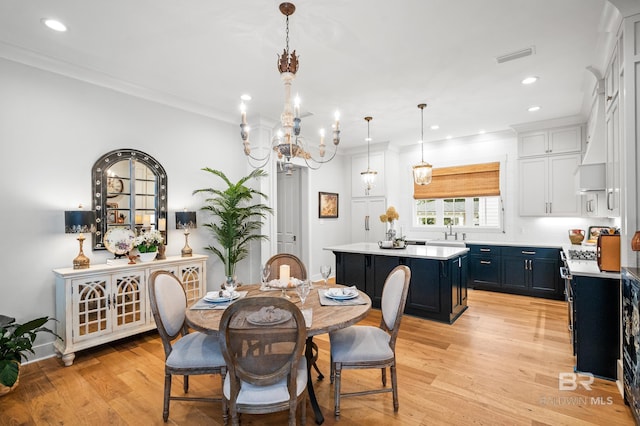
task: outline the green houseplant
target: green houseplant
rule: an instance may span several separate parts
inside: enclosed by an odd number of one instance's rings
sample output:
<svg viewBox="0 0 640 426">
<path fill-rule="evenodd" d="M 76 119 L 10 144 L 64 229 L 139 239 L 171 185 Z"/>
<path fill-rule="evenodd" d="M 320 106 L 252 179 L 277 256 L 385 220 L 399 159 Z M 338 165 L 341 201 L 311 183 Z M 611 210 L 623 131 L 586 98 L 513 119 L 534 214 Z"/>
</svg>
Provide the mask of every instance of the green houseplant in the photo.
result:
<svg viewBox="0 0 640 426">
<path fill-rule="evenodd" d="M 255 240 L 267 239 L 269 237 L 259 233 L 263 219 L 273 210 L 265 204 L 253 200 L 257 197 L 268 197 L 263 193 L 245 185 L 249 180 L 267 176 L 266 171 L 257 168 L 234 184 L 222 171 L 209 168 L 203 168 L 203 170 L 223 180 L 228 187 L 224 190 L 212 188 L 197 189 L 192 194 L 202 193 L 209 194 L 205 201 L 205 205 L 200 209 L 210 213 L 215 220 L 204 224 L 212 233 L 218 245 L 209 245 L 206 249 L 214 253 L 224 265 L 226 280 L 234 279 L 236 264 L 247 256 L 250 243 Z"/>
<path fill-rule="evenodd" d="M 49 333 L 60 338 L 55 332 L 43 326 L 52 318 L 46 317 L 41 317 L 22 324 L 16 323 L 13 319 L 6 323 L 0 325 L 0 384 L 10 388 L 14 386 L 18 379 L 20 366 L 20 362 L 27 359 L 27 351 L 34 355 L 33 345 L 38 333 L 43 332 Z"/>
</svg>

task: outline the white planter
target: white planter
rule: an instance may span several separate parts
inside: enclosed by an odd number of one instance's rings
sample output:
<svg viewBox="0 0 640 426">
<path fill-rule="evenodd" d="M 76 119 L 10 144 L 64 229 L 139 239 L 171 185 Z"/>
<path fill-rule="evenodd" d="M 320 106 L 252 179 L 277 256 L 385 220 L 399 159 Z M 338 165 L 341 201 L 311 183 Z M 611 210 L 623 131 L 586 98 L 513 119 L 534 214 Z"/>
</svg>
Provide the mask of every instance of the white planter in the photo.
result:
<svg viewBox="0 0 640 426">
<path fill-rule="evenodd" d="M 149 262 L 155 260 L 156 257 L 158 252 L 157 251 L 155 252 L 139 253 L 139 258 L 141 262 Z"/>
</svg>

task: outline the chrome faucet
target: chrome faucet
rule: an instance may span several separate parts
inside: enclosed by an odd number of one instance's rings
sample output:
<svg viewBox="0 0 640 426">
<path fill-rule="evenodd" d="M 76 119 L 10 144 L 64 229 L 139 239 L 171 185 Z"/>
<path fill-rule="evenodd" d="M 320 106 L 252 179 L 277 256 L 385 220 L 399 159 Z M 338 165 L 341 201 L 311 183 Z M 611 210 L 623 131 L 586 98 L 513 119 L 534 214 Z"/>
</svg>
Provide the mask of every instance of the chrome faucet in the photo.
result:
<svg viewBox="0 0 640 426">
<path fill-rule="evenodd" d="M 448 233 L 447 231 L 444 232 L 445 240 L 448 240 L 449 235 L 450 236 L 454 236 L 455 240 L 457 240 L 457 232 L 455 233 L 453 233 L 452 226 L 452 224 L 448 224 L 450 225 L 446 225 L 448 229 Z"/>
</svg>

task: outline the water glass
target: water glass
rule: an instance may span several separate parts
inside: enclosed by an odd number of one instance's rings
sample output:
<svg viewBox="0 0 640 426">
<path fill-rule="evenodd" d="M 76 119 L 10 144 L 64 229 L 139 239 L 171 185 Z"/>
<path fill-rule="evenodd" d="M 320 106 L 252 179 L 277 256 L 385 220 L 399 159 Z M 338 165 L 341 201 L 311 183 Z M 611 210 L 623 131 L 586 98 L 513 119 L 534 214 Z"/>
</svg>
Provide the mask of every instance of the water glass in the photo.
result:
<svg viewBox="0 0 640 426">
<path fill-rule="evenodd" d="M 328 279 L 331 273 L 331 266 L 329 265 L 322 265 L 320 268 L 320 272 L 322 277 L 324 280 L 324 287 L 326 288 L 328 285 Z"/>
<path fill-rule="evenodd" d="M 309 280 L 304 280 L 297 286 L 296 287 L 296 291 L 300 300 L 301 304 L 303 307 L 306 300 L 306 299 L 309 294 L 311 289 Z"/>
</svg>

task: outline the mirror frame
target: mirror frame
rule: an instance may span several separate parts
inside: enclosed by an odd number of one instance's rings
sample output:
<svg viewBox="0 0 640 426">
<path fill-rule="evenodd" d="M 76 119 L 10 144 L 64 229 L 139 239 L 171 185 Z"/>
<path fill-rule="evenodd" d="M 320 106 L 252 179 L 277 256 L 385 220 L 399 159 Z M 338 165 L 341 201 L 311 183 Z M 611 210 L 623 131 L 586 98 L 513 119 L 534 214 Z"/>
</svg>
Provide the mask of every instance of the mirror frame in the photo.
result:
<svg viewBox="0 0 640 426">
<path fill-rule="evenodd" d="M 156 221 L 160 219 L 167 219 L 167 176 L 165 170 L 161 164 L 151 156 L 141 151 L 133 149 L 118 149 L 105 154 L 94 163 L 92 170 L 92 207 L 96 215 L 96 232 L 92 234 L 92 250 L 107 250 L 102 241 L 107 230 L 108 223 L 107 216 L 107 185 L 108 179 L 107 172 L 111 166 L 121 161 L 129 161 L 133 159 L 147 166 L 156 176 L 155 191 L 156 197 L 154 206 Z M 135 199 L 130 199 L 129 217 L 134 219 L 136 210 Z M 167 245 L 167 234 L 164 230 L 163 235 Z"/>
</svg>

